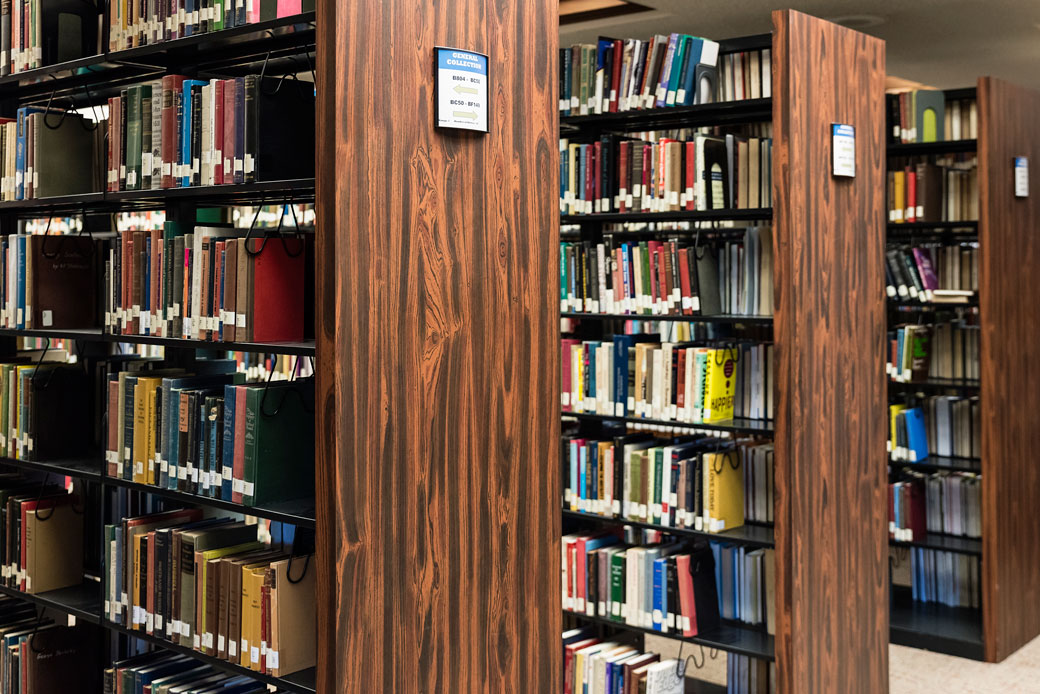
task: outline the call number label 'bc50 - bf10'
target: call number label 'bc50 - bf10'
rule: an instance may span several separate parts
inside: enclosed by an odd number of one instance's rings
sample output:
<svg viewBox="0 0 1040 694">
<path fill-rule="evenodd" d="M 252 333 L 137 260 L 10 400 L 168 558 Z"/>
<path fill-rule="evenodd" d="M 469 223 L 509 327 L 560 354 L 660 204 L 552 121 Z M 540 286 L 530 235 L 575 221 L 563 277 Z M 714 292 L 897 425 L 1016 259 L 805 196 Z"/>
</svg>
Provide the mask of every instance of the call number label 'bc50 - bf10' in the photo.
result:
<svg viewBox="0 0 1040 694">
<path fill-rule="evenodd" d="M 488 59 L 486 55 L 454 48 L 436 47 L 435 52 L 437 69 L 436 73 L 437 127 L 488 132 Z"/>
</svg>

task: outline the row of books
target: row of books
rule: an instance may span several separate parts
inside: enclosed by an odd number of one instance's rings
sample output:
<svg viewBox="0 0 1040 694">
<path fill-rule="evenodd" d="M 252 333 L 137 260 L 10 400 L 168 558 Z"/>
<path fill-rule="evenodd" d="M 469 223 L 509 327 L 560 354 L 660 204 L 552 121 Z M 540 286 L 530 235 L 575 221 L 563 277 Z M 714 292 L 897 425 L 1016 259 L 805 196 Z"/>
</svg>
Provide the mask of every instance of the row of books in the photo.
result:
<svg viewBox="0 0 1040 694">
<path fill-rule="evenodd" d="M 965 324 L 961 322 L 943 322 L 930 324 L 914 324 L 899 326 L 889 334 L 889 352 L 886 371 L 893 381 L 908 383 L 924 381 L 931 379 L 978 379 L 980 374 L 979 367 L 979 347 L 980 331 L 978 326 Z"/>
<path fill-rule="evenodd" d="M 977 163 L 975 154 L 943 156 L 934 163 L 917 158 L 909 160 L 904 166 L 891 169 L 887 172 L 888 191 L 888 221 L 894 223 L 932 222 L 949 221 L 953 222 L 978 220 L 979 210 Z"/>
<path fill-rule="evenodd" d="M 886 250 L 886 294 L 891 298 L 941 303 L 966 303 L 978 290 L 978 247 L 952 245 L 948 246 L 891 247 Z"/>
<path fill-rule="evenodd" d="M 981 454 L 979 400 L 977 396 L 969 397 L 938 395 L 920 399 L 920 406 L 910 407 L 900 403 L 889 405 L 890 434 L 887 444 L 890 457 L 897 461 L 921 462 L 933 455 L 945 457 L 978 458 Z"/>
<path fill-rule="evenodd" d="M 294 80 L 287 83 L 257 75 L 206 81 L 168 74 L 159 80 L 129 87 L 108 101 L 107 191 L 115 191 L 248 183 L 264 180 L 313 177 L 313 160 L 297 153 L 314 150 L 314 92 Z"/>
<path fill-rule="evenodd" d="M 316 665 L 315 581 L 306 556 L 293 556 L 289 550 L 258 542 L 257 526 L 226 518 L 205 518 L 198 508 L 123 518 L 119 523 L 105 526 L 103 592 L 105 610 L 108 620 L 256 671 L 278 677 Z"/>
<path fill-rule="evenodd" d="M 84 530 L 82 499 L 79 494 L 71 493 L 62 486 L 29 480 L 12 473 L 3 473 L 0 477 L 0 543 L 3 561 L 0 579 L 5 586 L 31 594 L 42 593 L 80 584 L 83 580 Z"/>
<path fill-rule="evenodd" d="M 640 433 L 620 435 L 612 439 L 565 438 L 563 442 L 564 503 L 570 510 L 669 527 L 690 528 L 700 531 L 718 532 L 739 527 L 747 520 L 771 523 L 773 511 L 773 446 L 771 442 L 743 440 L 719 450 L 723 442 L 711 437 L 688 437 L 666 440 Z"/>
<path fill-rule="evenodd" d="M 296 342 L 305 338 L 305 306 L 306 279 L 313 264 L 313 250 L 306 236 L 254 238 L 247 229 L 224 226 L 197 226 L 188 232 L 174 222 L 166 222 L 163 232 L 125 232 L 108 244 L 104 258 L 104 329 L 110 334 L 147 335 L 216 341 Z"/>
<path fill-rule="evenodd" d="M 891 133 L 890 141 L 898 143 L 923 143 L 949 140 L 976 139 L 978 122 L 977 103 L 975 98 L 948 100 L 942 90 L 911 90 L 885 96 Z"/>
<path fill-rule="evenodd" d="M 559 49 L 559 107 L 562 115 L 568 116 L 709 103 L 717 100 L 716 88 L 719 45 L 715 41 L 683 34 L 674 33 L 670 35 L 655 35 L 648 40 L 599 38 L 597 44 L 578 44 Z"/>
<path fill-rule="evenodd" d="M 5 694 L 34 694 L 52 692 L 67 694 L 94 694 L 97 690 L 97 679 L 83 674 L 96 671 L 100 650 L 100 642 L 97 630 L 89 625 L 69 626 L 57 623 L 49 616 L 37 617 L 31 604 L 11 598 L 2 598 L 0 602 L 0 693 Z"/>
<path fill-rule="evenodd" d="M 941 604 L 951 607 L 965 607 L 979 609 L 981 605 L 980 590 L 981 584 L 979 556 L 962 553 L 911 547 L 909 561 L 894 562 L 893 584 L 911 588 L 911 598 L 916 601 Z"/>
<path fill-rule="evenodd" d="M 111 476 L 161 488 L 178 490 L 251 506 L 286 500 L 314 498 L 314 401 L 313 378 L 245 384 L 243 374 L 190 375 L 185 370 L 159 369 L 134 373 L 123 371 L 110 376 L 107 385 L 107 423 L 106 454 L 107 472 Z"/>
<path fill-rule="evenodd" d="M 259 694 L 286 691 L 254 680 L 247 675 L 231 675 L 208 664 L 204 664 L 189 656 L 171 653 L 161 650 L 153 650 L 115 662 L 104 670 L 103 694 Z"/>
<path fill-rule="evenodd" d="M 709 423 L 732 420 L 735 384 L 726 374 L 732 374 L 737 356 L 735 350 L 715 349 L 709 347 L 653 343 L 648 335 L 615 335 L 613 342 L 583 341 L 567 338 L 561 340 L 563 351 L 563 410 L 618 416 L 631 416 L 691 423 Z"/>
<path fill-rule="evenodd" d="M 671 136 L 658 136 L 652 132 L 643 135 L 645 139 L 623 138 L 607 135 L 592 143 L 580 143 L 560 139 L 560 209 L 563 214 L 588 214 L 610 212 L 664 212 L 684 210 L 754 209 L 772 206 L 772 138 L 735 135 L 717 136 L 700 132 L 680 131 Z"/>
<path fill-rule="evenodd" d="M 63 363 L 68 357 L 63 349 L 20 353 L 19 359 L 0 363 L 0 450 L 9 458 L 32 461 L 58 460 L 80 455 L 86 450 L 90 436 L 90 424 L 88 416 L 89 384 L 82 367 Z"/>
<path fill-rule="evenodd" d="M 99 164 L 105 148 L 105 129 L 82 114 L 58 109 L 46 110 L 42 107 L 23 107 L 18 109 L 16 118 L 0 118 L 2 133 L 0 140 L 0 200 L 6 201 L 88 193 L 101 190 L 102 177 Z"/>
<path fill-rule="evenodd" d="M 562 634 L 564 673 L 563 693 L 569 694 L 685 694 L 683 673 L 684 664 L 674 659 L 662 659 L 658 653 L 644 652 L 630 645 L 606 637 L 601 639 L 590 626 L 566 631 Z"/>
<path fill-rule="evenodd" d="M 129 0 L 108 0 L 106 13 L 109 30 L 108 50 L 117 51 L 235 27 L 287 17 L 314 10 L 314 0 L 179 0 L 146 0 L 140 3 Z"/>
<path fill-rule="evenodd" d="M 888 492 L 890 537 L 903 541 L 922 541 L 927 533 L 939 533 L 948 535 L 977 538 L 981 537 L 981 477 L 972 473 L 956 473 L 944 471 L 927 474 L 905 468 L 901 473 L 902 479 L 890 483 Z"/>
<path fill-rule="evenodd" d="M 656 544 L 634 545 L 625 542 L 620 533 L 612 530 L 589 534 L 572 534 L 563 536 L 563 605 L 565 610 L 608 619 L 632 626 L 690 637 L 717 629 L 719 625 L 719 606 L 712 552 L 705 544 L 695 545 L 665 536 Z"/>
<path fill-rule="evenodd" d="M 765 627 L 767 633 L 775 633 L 775 551 L 769 548 L 751 549 L 745 546 L 712 541 L 710 546 L 715 558 L 716 583 L 719 587 L 720 614 L 721 618 Z"/>
<path fill-rule="evenodd" d="M 627 241 L 612 239 L 602 242 L 563 242 L 560 246 L 560 287 L 561 311 L 612 314 L 667 315 L 712 315 L 722 313 L 741 315 L 771 315 L 773 311 L 773 258 L 772 233 L 770 227 L 747 227 L 741 239 L 696 245 L 678 240 Z"/>
<path fill-rule="evenodd" d="M 732 653 L 727 653 L 727 694 L 774 694 L 778 691 L 776 681 L 776 662 L 767 661 L 749 656 Z"/>
</svg>

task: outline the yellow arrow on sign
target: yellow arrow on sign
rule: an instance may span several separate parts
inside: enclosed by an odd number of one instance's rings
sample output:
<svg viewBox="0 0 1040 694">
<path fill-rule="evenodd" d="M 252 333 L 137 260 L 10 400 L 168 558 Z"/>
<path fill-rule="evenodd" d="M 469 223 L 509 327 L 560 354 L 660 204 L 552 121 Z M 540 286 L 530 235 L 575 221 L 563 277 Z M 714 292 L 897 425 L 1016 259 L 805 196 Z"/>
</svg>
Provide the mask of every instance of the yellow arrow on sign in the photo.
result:
<svg viewBox="0 0 1040 694">
<path fill-rule="evenodd" d="M 453 90 L 457 93 L 478 94 L 478 90 L 476 88 L 468 87 L 461 85 L 456 85 Z"/>
<path fill-rule="evenodd" d="M 475 119 L 479 116 L 474 112 L 466 112 L 454 111 L 453 114 L 454 117 L 459 118 Z"/>
</svg>

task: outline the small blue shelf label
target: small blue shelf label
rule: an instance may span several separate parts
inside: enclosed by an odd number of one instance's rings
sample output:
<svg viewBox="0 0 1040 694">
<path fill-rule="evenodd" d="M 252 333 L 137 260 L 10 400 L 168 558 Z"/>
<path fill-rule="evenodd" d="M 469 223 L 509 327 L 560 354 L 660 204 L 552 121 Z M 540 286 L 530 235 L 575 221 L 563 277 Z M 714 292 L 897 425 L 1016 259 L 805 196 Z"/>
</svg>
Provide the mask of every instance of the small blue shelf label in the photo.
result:
<svg viewBox="0 0 1040 694">
<path fill-rule="evenodd" d="M 855 131 L 854 126 L 846 124 L 832 124 L 832 172 L 833 176 L 850 177 L 855 177 Z"/>
<path fill-rule="evenodd" d="M 1015 157 L 1014 162 L 1014 176 L 1015 196 L 1021 198 L 1028 197 L 1029 188 L 1028 177 L 1028 161 L 1027 157 Z"/>
<path fill-rule="evenodd" d="M 436 47 L 436 114 L 438 127 L 488 132 L 488 57 L 483 54 L 456 48 Z"/>
</svg>

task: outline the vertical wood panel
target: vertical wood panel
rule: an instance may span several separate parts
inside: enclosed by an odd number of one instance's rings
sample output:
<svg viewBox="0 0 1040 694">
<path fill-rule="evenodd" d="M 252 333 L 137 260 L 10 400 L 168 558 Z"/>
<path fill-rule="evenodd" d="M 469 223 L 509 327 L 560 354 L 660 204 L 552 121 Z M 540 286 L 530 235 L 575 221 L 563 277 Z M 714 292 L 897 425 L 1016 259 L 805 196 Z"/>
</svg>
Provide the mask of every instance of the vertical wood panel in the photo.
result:
<svg viewBox="0 0 1040 694">
<path fill-rule="evenodd" d="M 560 489 L 556 467 L 559 432 L 558 284 L 554 264 L 558 246 L 556 57 L 558 9 L 555 1 L 320 0 L 318 39 L 319 81 L 319 301 L 322 319 L 319 341 L 320 452 L 319 533 L 331 551 L 322 558 L 321 636 L 332 639 L 322 692 L 551 692 L 560 690 Z M 434 130 L 434 45 L 454 46 L 490 54 L 490 134 L 486 136 Z"/>
<path fill-rule="evenodd" d="M 775 281 L 776 436 L 777 654 L 779 689 L 788 694 L 883 692 L 888 688 L 887 511 L 885 490 L 884 365 L 885 318 L 883 293 L 884 125 L 883 105 L 885 58 L 883 41 L 790 10 L 773 13 Z M 853 124 L 856 130 L 856 178 L 831 177 L 831 123 Z"/>
<path fill-rule="evenodd" d="M 1040 265 L 1040 139 L 1040 93 L 988 77 L 979 79 L 977 94 L 979 107 L 980 253 L 981 369 L 981 404 L 983 492 L 983 616 L 985 656 L 988 661 L 1000 661 L 1040 633 L 1040 521 L 1036 520 L 1040 499 L 1040 470 L 1035 459 L 1040 447 L 1040 365 L 1037 360 L 1037 346 L 1040 342 L 1040 293 L 1035 274 Z M 1017 156 L 1028 156 L 1031 169 L 1029 197 L 1015 198 L 1012 159 Z"/>
</svg>

